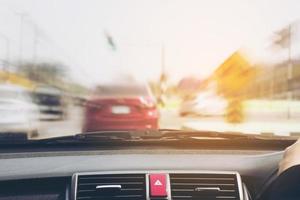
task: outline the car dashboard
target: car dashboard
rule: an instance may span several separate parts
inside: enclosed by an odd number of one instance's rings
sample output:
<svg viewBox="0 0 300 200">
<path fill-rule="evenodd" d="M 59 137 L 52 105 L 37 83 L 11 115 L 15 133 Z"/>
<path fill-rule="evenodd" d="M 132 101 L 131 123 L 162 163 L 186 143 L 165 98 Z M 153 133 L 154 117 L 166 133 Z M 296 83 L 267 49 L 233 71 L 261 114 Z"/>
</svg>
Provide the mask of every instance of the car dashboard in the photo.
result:
<svg viewBox="0 0 300 200">
<path fill-rule="evenodd" d="M 50 200 L 67 199 L 76 200 L 93 199 L 138 200 L 163 199 L 167 200 L 202 199 L 216 199 L 223 200 L 228 199 L 241 200 L 258 199 L 267 188 L 270 183 L 276 176 L 278 163 L 282 157 L 282 151 L 230 150 L 178 150 L 170 148 L 148 148 L 141 147 L 124 150 L 112 150 L 64 151 L 29 152 L 19 153 L 6 153 L 0 154 L 0 200 L 21 199 L 45 199 Z M 150 181 L 155 176 L 165 177 L 159 180 L 158 186 L 165 187 L 165 191 L 155 196 L 154 183 Z"/>
<path fill-rule="evenodd" d="M 222 200 L 227 199 L 233 199 L 237 200 L 244 199 L 244 193 L 241 179 L 239 174 L 235 172 L 207 171 L 153 171 L 149 170 L 147 171 L 129 171 L 97 173 L 85 173 L 75 174 L 73 178 L 72 197 L 71 199 L 95 199 L 108 198 L 128 200 L 131 199 L 172 199 L 176 200 L 187 199 L 218 199 Z M 107 190 L 111 192 L 106 192 Z"/>
</svg>

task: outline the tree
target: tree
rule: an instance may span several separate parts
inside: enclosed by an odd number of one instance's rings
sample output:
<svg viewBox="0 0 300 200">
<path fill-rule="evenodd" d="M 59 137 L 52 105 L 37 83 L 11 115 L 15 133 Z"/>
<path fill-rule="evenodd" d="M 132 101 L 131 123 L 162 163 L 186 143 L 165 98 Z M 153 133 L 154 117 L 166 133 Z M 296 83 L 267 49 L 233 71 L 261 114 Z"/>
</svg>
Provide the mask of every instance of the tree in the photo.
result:
<svg viewBox="0 0 300 200">
<path fill-rule="evenodd" d="M 62 80 L 66 77 L 67 67 L 61 63 L 57 63 L 43 62 L 35 64 L 30 62 L 25 62 L 22 66 L 18 66 L 18 73 L 22 74 L 24 76 L 33 81 L 40 82 L 38 83 L 52 84 L 58 81 Z"/>
</svg>

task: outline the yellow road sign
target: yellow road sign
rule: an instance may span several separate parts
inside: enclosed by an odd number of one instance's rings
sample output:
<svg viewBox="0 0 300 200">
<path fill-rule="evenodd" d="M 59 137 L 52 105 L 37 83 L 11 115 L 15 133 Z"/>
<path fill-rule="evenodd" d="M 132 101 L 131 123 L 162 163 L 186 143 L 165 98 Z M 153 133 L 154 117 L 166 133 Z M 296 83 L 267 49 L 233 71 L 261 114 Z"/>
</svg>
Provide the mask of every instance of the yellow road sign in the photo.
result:
<svg viewBox="0 0 300 200">
<path fill-rule="evenodd" d="M 244 88 L 252 81 L 253 81 L 257 73 L 255 68 L 251 66 L 251 65 L 247 60 L 241 53 L 237 51 L 237 52 L 234 53 L 226 60 L 220 66 L 215 72 L 214 74 L 214 78 L 217 82 L 219 92 L 223 93 L 225 95 L 229 93 L 234 93 L 238 92 Z"/>
</svg>

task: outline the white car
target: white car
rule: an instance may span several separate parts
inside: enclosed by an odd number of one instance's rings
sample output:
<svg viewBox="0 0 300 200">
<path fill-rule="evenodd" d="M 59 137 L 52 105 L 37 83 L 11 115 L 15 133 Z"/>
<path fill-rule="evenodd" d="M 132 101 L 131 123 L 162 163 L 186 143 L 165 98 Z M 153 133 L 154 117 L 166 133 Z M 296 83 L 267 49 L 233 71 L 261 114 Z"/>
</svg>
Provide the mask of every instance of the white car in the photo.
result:
<svg viewBox="0 0 300 200">
<path fill-rule="evenodd" d="M 181 105 L 179 112 L 180 116 L 186 116 L 190 115 L 199 116 L 223 116 L 225 113 L 227 102 L 225 99 L 217 95 L 213 92 L 207 91 L 209 92 L 203 92 L 198 94 L 196 97 L 187 99 L 182 102 Z"/>
<path fill-rule="evenodd" d="M 9 137 L 19 135 L 25 138 L 29 138 L 37 135 L 39 113 L 38 108 L 33 102 L 29 92 L 24 88 L 18 86 L 5 84 L 0 86 L 0 137 Z"/>
</svg>

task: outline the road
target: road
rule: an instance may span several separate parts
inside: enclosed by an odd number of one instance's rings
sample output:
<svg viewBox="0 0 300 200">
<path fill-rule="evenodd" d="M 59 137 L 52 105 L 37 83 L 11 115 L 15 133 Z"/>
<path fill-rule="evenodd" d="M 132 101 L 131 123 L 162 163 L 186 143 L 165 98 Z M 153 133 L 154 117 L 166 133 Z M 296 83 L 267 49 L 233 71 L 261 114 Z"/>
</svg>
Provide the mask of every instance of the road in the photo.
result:
<svg viewBox="0 0 300 200">
<path fill-rule="evenodd" d="M 287 119 L 285 110 L 282 114 L 275 113 L 278 115 L 277 118 L 271 113 L 266 114 L 266 112 L 258 113 L 260 112 L 250 114 L 246 121 L 240 124 L 232 124 L 225 122 L 224 118 L 220 117 L 208 117 L 204 118 L 196 117 L 181 117 L 178 115 L 176 110 L 160 110 L 160 128 L 165 129 L 186 129 L 192 130 L 225 131 L 230 131 L 252 133 L 258 133 L 282 135 L 289 135 L 289 133 L 297 134 L 300 133 L 299 116 Z M 39 134 L 37 139 L 69 135 L 80 133 L 83 122 L 83 108 L 73 106 L 69 108 L 68 116 L 65 120 L 57 121 L 41 121 L 39 127 Z M 268 115 L 274 116 L 272 118 Z M 255 119 L 254 116 L 258 116 Z"/>
<path fill-rule="evenodd" d="M 68 110 L 66 118 L 63 120 L 40 121 L 39 127 L 38 130 L 38 137 L 35 139 L 40 139 L 44 138 L 53 137 L 64 136 L 76 134 L 81 132 L 82 125 L 83 121 L 83 111 L 82 107 L 74 106 L 70 106 Z"/>
<path fill-rule="evenodd" d="M 84 108 L 80 107 L 71 106 L 69 109 L 67 118 L 64 120 L 41 121 L 39 125 L 39 131 L 38 129 L 39 135 L 34 139 L 39 139 L 51 137 L 63 136 L 75 134 L 81 132 L 81 128 L 83 123 L 84 116 L 83 113 L 83 109 Z M 191 122 L 196 119 L 192 118 L 188 118 L 190 117 L 183 118 L 178 116 L 176 111 L 172 110 L 162 110 L 161 113 L 160 122 L 160 126 L 161 128 L 172 129 L 182 129 L 183 125 L 188 122 Z"/>
</svg>

